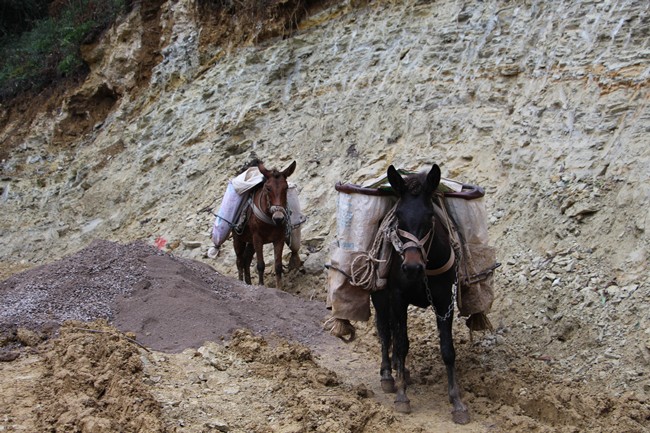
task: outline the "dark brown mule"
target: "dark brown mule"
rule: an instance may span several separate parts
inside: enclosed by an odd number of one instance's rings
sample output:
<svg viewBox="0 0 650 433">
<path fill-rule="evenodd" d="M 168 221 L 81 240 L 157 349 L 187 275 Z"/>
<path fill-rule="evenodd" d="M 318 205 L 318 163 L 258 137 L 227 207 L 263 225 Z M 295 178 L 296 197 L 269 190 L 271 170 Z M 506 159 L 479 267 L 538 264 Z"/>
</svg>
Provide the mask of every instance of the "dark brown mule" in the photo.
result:
<svg viewBox="0 0 650 433">
<path fill-rule="evenodd" d="M 264 285 L 264 276 L 265 264 L 263 254 L 263 245 L 273 243 L 274 249 L 276 287 L 281 289 L 282 281 L 282 257 L 285 238 L 290 229 L 289 213 L 287 207 L 287 193 L 288 187 L 287 178 L 294 172 L 296 165 L 295 160 L 289 167 L 282 171 L 266 169 L 262 163 L 257 166 L 265 179 L 263 183 L 255 188 L 251 194 L 251 203 L 247 210 L 246 223 L 241 233 L 233 232 L 233 244 L 235 250 L 239 279 L 251 285 L 250 268 L 254 253 L 257 259 L 257 269 L 260 285 Z"/>
<path fill-rule="evenodd" d="M 381 343 L 382 360 L 380 370 L 382 389 L 386 392 L 396 392 L 395 409 L 406 414 L 412 410 L 406 392 L 408 377 L 405 362 L 409 347 L 407 328 L 407 309 L 409 305 L 425 308 L 431 305 L 435 313 L 439 334 L 441 354 L 447 371 L 449 401 L 453 404 L 453 421 L 462 424 L 469 422 L 468 411 L 460 396 L 460 389 L 456 381 L 455 354 L 452 336 L 452 326 L 455 301 L 453 287 L 455 279 L 454 252 L 450 245 L 449 237 L 441 221 L 436 220 L 432 198 L 439 183 L 441 174 L 438 166 L 434 164 L 430 171 L 404 179 L 391 164 L 388 170 L 388 179 L 399 200 L 395 209 L 396 224 L 395 233 L 398 239 L 394 243 L 387 288 L 372 293 L 372 299 L 376 314 L 376 324 Z M 391 374 L 394 367 L 396 378 Z"/>
</svg>

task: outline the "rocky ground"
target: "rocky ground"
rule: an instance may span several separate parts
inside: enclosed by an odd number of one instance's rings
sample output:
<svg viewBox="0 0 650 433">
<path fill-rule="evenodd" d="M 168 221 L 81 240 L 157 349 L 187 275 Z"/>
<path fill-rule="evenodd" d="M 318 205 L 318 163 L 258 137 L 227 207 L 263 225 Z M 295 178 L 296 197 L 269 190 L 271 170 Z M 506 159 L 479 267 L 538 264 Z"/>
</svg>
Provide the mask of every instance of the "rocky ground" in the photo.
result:
<svg viewBox="0 0 650 433">
<path fill-rule="evenodd" d="M 117 427 L 130 431 L 648 431 L 650 350 L 648 251 L 649 168 L 648 51 L 650 9 L 646 2 L 487 2 L 421 1 L 328 4 L 312 10 L 291 36 L 238 47 L 215 43 L 222 29 L 187 1 L 160 2 L 154 14 L 137 9 L 87 52 L 92 72 L 80 88 L 68 89 L 63 104 L 24 105 L 0 111 L 2 168 L 0 261 L 3 337 L 0 428 L 11 431 L 114 431 Z M 431 312 L 411 310 L 412 415 L 393 414 L 391 398 L 378 388 L 378 350 L 372 324 L 358 323 L 359 338 L 348 346 L 321 333 L 326 285 L 324 268 L 335 233 L 336 180 L 357 182 L 381 174 L 390 163 L 414 169 L 436 161 L 445 176 L 485 186 L 491 238 L 502 266 L 495 277 L 497 296 L 490 316 L 496 332 L 470 336 L 460 319 L 456 325 L 458 368 L 473 422 L 463 428 L 451 424 Z M 285 293 L 237 283 L 230 240 L 215 260 L 207 257 L 212 216 L 228 180 L 255 154 L 274 167 L 299 162 L 294 176 L 308 220 L 303 227 L 302 270 L 288 275 Z M 142 58 L 154 65 L 149 83 L 133 72 Z M 161 51 L 144 53 L 154 35 L 160 36 Z M 54 338 L 51 333 L 67 319 L 74 320 Z"/>
<path fill-rule="evenodd" d="M 468 426 L 454 426 L 448 413 L 444 367 L 439 360 L 435 327 L 431 311 L 411 310 L 411 367 L 414 383 L 410 389 L 415 413 L 400 416 L 392 411 L 392 396 L 382 394 L 378 379 L 379 359 L 376 334 L 370 324 L 359 324 L 359 339 L 347 345 L 321 330 L 327 314 L 322 300 L 309 300 L 270 288 L 244 285 L 200 263 L 175 257 L 140 243 L 122 245 L 99 240 L 73 256 L 13 276 L 1 282 L 0 297 L 5 308 L 2 315 L 3 331 L 2 418 L 5 431 L 183 431 L 285 431 L 479 431 L 607 431 L 615 426 L 623 431 L 643 431 L 647 426 L 647 403 L 632 392 L 618 394 L 592 385 L 601 378 L 570 370 L 571 363 L 551 349 L 541 354 L 526 352 L 507 327 L 471 339 L 461 320 L 457 322 L 456 342 L 465 401 L 470 406 L 473 422 Z M 300 274 L 291 274 L 292 282 L 300 283 Z M 43 291 L 43 281 L 51 281 L 49 290 Z M 67 320 L 61 329 L 53 325 Z"/>
</svg>

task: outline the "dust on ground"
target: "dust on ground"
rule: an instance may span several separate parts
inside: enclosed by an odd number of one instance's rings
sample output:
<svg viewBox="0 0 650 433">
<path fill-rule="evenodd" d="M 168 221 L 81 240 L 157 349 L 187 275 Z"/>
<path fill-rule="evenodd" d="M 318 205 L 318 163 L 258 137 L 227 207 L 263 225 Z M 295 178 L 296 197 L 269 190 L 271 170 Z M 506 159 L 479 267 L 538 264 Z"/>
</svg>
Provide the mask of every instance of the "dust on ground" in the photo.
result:
<svg viewBox="0 0 650 433">
<path fill-rule="evenodd" d="M 392 411 L 392 395 L 382 394 L 379 384 L 379 355 L 377 339 L 371 322 L 359 324 L 358 339 L 348 345 L 326 334 L 320 327 L 328 314 L 321 299 L 312 300 L 270 288 L 249 286 L 215 272 L 209 265 L 173 256 L 139 242 L 125 245 L 99 240 L 77 253 L 50 264 L 16 274 L 0 283 L 0 300 L 4 306 L 2 320 L 1 404 L 0 425 L 5 431 L 184 431 L 285 432 L 486 431 L 647 431 L 649 406 L 633 393 L 618 395 L 597 386 L 571 380 L 549 359 L 530 356 L 506 338 L 507 329 L 499 328 L 492 334 L 470 336 L 460 320 L 456 324 L 457 365 L 465 402 L 469 405 L 473 422 L 466 427 L 452 424 L 446 396 L 446 375 L 440 358 L 434 321 L 430 311 L 410 309 L 411 349 L 409 363 L 414 382 L 409 389 L 414 412 L 407 416 Z M 291 288 L 302 287 L 300 272 L 287 275 Z"/>
</svg>

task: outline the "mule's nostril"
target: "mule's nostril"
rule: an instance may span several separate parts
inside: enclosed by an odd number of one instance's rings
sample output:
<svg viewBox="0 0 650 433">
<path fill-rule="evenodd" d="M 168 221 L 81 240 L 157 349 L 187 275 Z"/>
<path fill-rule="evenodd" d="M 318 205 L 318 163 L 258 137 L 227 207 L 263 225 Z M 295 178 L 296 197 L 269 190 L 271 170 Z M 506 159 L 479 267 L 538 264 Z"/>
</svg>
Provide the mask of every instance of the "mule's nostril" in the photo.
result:
<svg viewBox="0 0 650 433">
<path fill-rule="evenodd" d="M 401 267 L 402 270 L 405 274 L 414 276 L 420 274 L 424 271 L 424 267 L 421 263 L 409 264 L 404 263 Z"/>
</svg>

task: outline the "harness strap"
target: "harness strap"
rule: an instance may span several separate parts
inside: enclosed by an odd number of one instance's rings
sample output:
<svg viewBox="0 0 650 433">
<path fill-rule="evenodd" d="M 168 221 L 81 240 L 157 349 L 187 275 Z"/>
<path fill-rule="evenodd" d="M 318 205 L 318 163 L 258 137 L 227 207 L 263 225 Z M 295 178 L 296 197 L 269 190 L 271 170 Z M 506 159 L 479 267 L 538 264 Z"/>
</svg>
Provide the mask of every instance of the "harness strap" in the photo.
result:
<svg viewBox="0 0 650 433">
<path fill-rule="evenodd" d="M 453 248 L 450 248 L 450 256 L 448 260 L 442 267 L 435 269 L 430 269 L 432 270 L 426 269 L 424 273 L 428 276 L 435 276 L 440 275 L 446 272 L 453 267 L 455 260 L 456 257 Z"/>
<path fill-rule="evenodd" d="M 400 229 L 397 229 L 397 233 L 401 236 L 410 240 L 401 246 L 401 254 L 408 248 L 414 247 L 420 249 L 422 256 L 425 261 L 428 256 L 428 252 L 425 246 L 430 237 L 432 233 L 431 229 L 421 240 L 420 240 L 410 233 Z"/>
<path fill-rule="evenodd" d="M 253 212 L 257 218 L 266 223 L 271 225 L 275 225 L 272 219 L 267 215 L 257 206 L 252 198 L 251 199 L 251 205 Z"/>
</svg>

